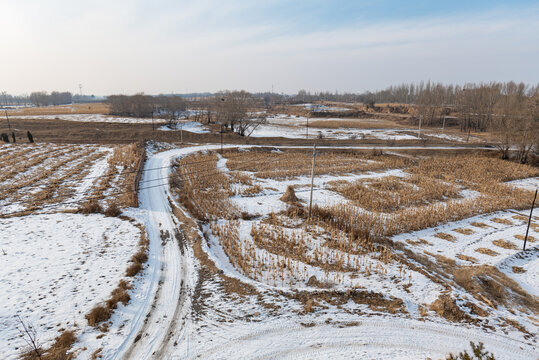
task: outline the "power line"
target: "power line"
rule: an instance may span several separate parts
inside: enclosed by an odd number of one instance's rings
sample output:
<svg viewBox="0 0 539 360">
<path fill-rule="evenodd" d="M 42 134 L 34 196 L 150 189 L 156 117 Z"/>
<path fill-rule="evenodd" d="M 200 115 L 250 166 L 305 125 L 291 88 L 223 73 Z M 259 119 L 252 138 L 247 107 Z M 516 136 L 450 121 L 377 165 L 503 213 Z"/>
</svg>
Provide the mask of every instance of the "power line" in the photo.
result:
<svg viewBox="0 0 539 360">
<path fill-rule="evenodd" d="M 30 188 L 61 184 L 66 183 L 76 183 L 80 180 L 63 179 L 59 180 L 42 183 L 8 187 L 0 187 L 0 191 L 8 191 L 17 190 L 25 188 Z M 83 179 L 86 180 L 113 177 L 119 174 L 111 174 L 109 175 L 101 175 L 86 177 Z M 195 164 L 209 162 L 214 160 L 212 159 L 203 160 L 190 162 L 181 164 L 186 166 Z M 150 171 L 165 169 L 171 166 L 161 166 L 163 167 L 158 167 L 146 169 L 141 170 L 142 173 Z M 122 174 L 128 174 L 135 173 L 139 170 L 129 170 L 125 171 L 122 171 Z M 243 154 L 237 154 L 239 155 L 228 157 L 233 158 L 241 157 Z"/>
<path fill-rule="evenodd" d="M 218 167 L 201 171 L 190 172 L 193 174 L 205 174 L 202 176 L 197 176 L 196 179 L 202 179 L 212 177 L 224 173 L 218 170 L 228 168 L 226 167 Z M 57 204 L 52 204 L 39 206 L 39 209 L 43 209 L 60 206 L 67 204 L 77 204 L 82 203 L 80 199 L 75 201 L 68 201 Z M 5 217 L 17 214 L 23 214 L 32 210 L 23 210 L 15 212 L 0 214 L 0 217 Z M 195 161 L 183 164 L 180 164 L 181 166 L 202 163 L 210 161 L 215 161 L 215 159 L 209 159 L 207 160 L 203 160 L 196 162 Z M 142 183 L 155 181 L 169 179 L 170 176 L 144 180 L 143 179 Z M 168 185 L 170 184 L 168 183 L 153 185 L 140 188 L 138 190 L 142 190 Z M 110 193 L 109 195 L 120 195 L 129 193 L 133 190 L 124 190 Z M 100 195 L 83 199 L 83 201 L 98 200 L 103 199 Z M 23 201 L 18 201 L 17 204 L 34 204 L 36 200 L 25 200 Z M 242 162 L 243 165 L 250 164 L 256 162 L 261 162 L 257 159 L 253 160 Z M 147 171 L 168 168 L 167 166 L 148 169 L 145 170 Z M 176 179 L 182 183 L 186 183 L 186 181 L 182 179 Z M 269 158 L 268 162 L 275 162 L 278 160 L 270 160 Z M 243 169 L 247 166 L 243 166 L 238 169 Z M 239 157 L 240 155 L 234 157 Z"/>
</svg>

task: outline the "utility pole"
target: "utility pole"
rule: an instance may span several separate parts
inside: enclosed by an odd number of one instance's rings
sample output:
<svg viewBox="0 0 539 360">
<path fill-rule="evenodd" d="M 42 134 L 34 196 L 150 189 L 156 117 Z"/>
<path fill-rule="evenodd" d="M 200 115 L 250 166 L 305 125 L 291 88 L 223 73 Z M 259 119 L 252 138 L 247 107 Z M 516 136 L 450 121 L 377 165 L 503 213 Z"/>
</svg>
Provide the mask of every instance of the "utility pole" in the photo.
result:
<svg viewBox="0 0 539 360">
<path fill-rule="evenodd" d="M 524 241 L 523 250 L 524 252 L 526 249 L 526 244 L 529 231 L 529 229 L 532 217 L 534 206 L 538 191 L 538 189 L 536 189 L 531 209 L 528 223 L 525 237 Z"/>
<path fill-rule="evenodd" d="M 313 158 L 312 162 L 311 181 L 310 196 L 309 207 L 309 211 L 308 216 L 310 220 L 311 217 L 312 204 L 313 192 L 314 181 L 315 167 L 316 147 L 316 144 L 314 144 L 313 147 Z"/>
<path fill-rule="evenodd" d="M 419 123 L 418 134 L 418 138 L 422 137 L 421 136 L 421 128 L 422 120 L 422 116 L 420 116 L 419 119 Z"/>
<path fill-rule="evenodd" d="M 309 117 L 307 117 L 306 132 L 306 139 L 308 139 L 309 122 Z"/>
<path fill-rule="evenodd" d="M 183 144 L 183 124 L 180 119 L 180 143 Z"/>
<path fill-rule="evenodd" d="M 221 147 L 220 152 L 222 156 L 223 150 L 223 127 L 221 124 L 220 139 L 220 143 Z"/>
<path fill-rule="evenodd" d="M 445 128 L 446 116 L 444 112 L 443 119 L 443 123 L 442 132 L 446 131 L 445 130 Z"/>
</svg>

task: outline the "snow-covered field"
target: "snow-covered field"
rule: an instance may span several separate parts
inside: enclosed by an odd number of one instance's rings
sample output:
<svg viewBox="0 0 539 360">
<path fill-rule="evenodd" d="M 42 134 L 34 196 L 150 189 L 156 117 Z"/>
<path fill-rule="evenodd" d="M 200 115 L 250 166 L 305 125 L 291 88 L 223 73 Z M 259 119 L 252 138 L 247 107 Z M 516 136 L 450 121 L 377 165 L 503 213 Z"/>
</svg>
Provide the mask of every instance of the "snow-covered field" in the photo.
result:
<svg viewBox="0 0 539 360">
<path fill-rule="evenodd" d="M 297 269 L 301 277 L 283 270 L 284 277 L 274 277 L 275 270 L 261 264 L 256 276 L 250 276 L 233 265 L 220 239 L 205 222 L 202 233 L 196 224 L 192 233 L 180 231 L 192 216 L 179 209 L 185 218 L 172 213 L 170 202 L 182 208 L 168 182 L 173 160 L 202 151 L 218 150 L 218 145 L 198 146 L 160 151 L 158 143 L 149 149 L 139 194 L 139 208 L 125 209 L 122 214 L 145 226 L 149 240 L 149 260 L 143 271 L 132 281 L 131 300 L 126 306 L 119 304 L 104 332 L 89 326 L 84 316 L 94 305 L 106 299 L 124 275 L 129 259 L 138 249 L 140 230 L 131 221 L 97 214 L 87 215 L 57 212 L 64 206 L 51 207 L 46 213 L 0 219 L 3 236 L 0 245 L 0 342 L 7 351 L 2 356 L 14 360 L 22 343 L 13 316 L 18 314 L 38 329 L 44 346 L 50 343 L 60 329 L 76 329 L 78 340 L 73 347 L 78 359 L 90 359 L 95 352 L 105 359 L 270 359 L 279 358 L 312 359 L 335 358 L 398 359 L 444 358 L 448 353 L 467 349 L 469 341 L 481 341 L 499 359 L 529 359 L 537 357 L 537 314 L 503 306 L 489 309 L 489 317 L 481 318 L 468 312 L 479 324 L 449 321 L 427 307 L 442 294 L 450 293 L 483 308 L 487 306 L 451 282 L 448 288 L 428 276 L 421 264 L 413 268 L 393 260 L 383 262 L 380 250 L 348 254 L 346 262 L 360 264 L 361 270 L 356 272 L 326 269 L 315 261 L 302 263 L 295 257 L 286 262 L 286 269 Z M 393 236 L 392 240 L 409 250 L 433 259 L 438 255 L 453 259 L 458 266 L 491 265 L 516 282 L 532 296 L 539 295 L 538 218 L 533 219 L 527 254 L 520 252 L 528 211 L 506 210 L 451 222 L 439 226 Z M 289 185 L 296 185 L 296 196 L 303 205 L 308 204 L 310 177 L 305 175 L 285 177 L 258 177 L 256 172 L 244 170 L 245 175 L 263 190 L 246 195 L 240 193 L 253 185 L 236 183 L 229 203 L 254 219 L 237 219 L 239 239 L 245 245 L 253 242 L 252 226 L 261 226 L 270 214 L 285 211 L 288 205 L 280 200 Z M 336 181 L 372 180 L 393 177 L 405 179 L 410 176 L 403 168 L 389 168 L 360 172 L 317 175 L 314 182 L 313 205 L 352 204 L 349 199 L 334 191 L 330 185 Z M 291 223 L 285 233 L 306 237 L 309 256 L 328 251 L 332 260 L 343 256 L 343 250 L 329 246 L 330 237 L 320 225 Z M 77 203 L 89 195 L 96 179 L 107 171 L 111 149 L 96 147 L 94 163 L 89 163 L 69 199 Z M 258 259 L 286 259 L 267 248 L 259 247 L 254 251 Z M 539 186 L 539 177 L 509 182 L 514 186 L 530 189 Z M 217 170 L 232 175 L 231 159 L 218 155 Z M 312 275 L 331 284 L 330 289 L 321 288 L 308 282 Z M 504 318 L 523 326 L 532 337 L 502 322 Z M 514 243 L 517 249 L 508 249 L 493 244 L 500 239 Z M 342 298 L 348 291 L 370 294 L 364 298 Z M 478 195 L 472 191 L 461 189 L 462 201 Z M 447 241 L 435 235 L 442 233 L 453 235 L 457 241 Z M 201 237 L 200 247 L 207 260 L 194 248 L 197 235 Z M 478 252 L 479 247 L 493 249 L 495 254 Z M 396 304 L 396 311 L 390 311 L 384 301 Z M 238 279 L 246 288 L 233 289 Z M 70 149 L 53 148 L 60 153 Z M 368 165 L 379 160 L 364 160 Z M 381 303 L 372 303 L 379 296 Z M 227 222 L 221 218 L 216 225 Z"/>
<path fill-rule="evenodd" d="M 525 313 L 499 307 L 487 322 L 491 328 L 461 323 L 455 324 L 436 315 L 427 306 L 448 290 L 419 271 L 407 269 L 404 278 L 399 266 L 386 266 L 384 274 L 336 275 L 327 277 L 335 282 L 333 289 L 345 288 L 362 289 L 402 299 L 404 312 L 396 315 L 385 314 L 363 305 L 354 305 L 352 301 L 338 307 L 324 301 L 321 310 L 305 314 L 302 306 L 282 297 L 268 295 L 273 291 L 313 291 L 305 282 L 313 275 L 322 280 L 325 272 L 310 265 L 298 267 L 306 272 L 300 281 L 292 277 L 284 281 L 276 280 L 260 265 L 261 274 L 254 280 L 232 265 L 217 236 L 210 234 L 210 227 L 204 228 L 208 241 L 203 247 L 213 262 L 227 275 L 238 279 L 255 287 L 264 299 L 263 303 L 269 302 L 278 308 L 278 316 L 254 298 L 243 298 L 234 303 L 215 283 L 206 282 L 209 307 L 198 321 L 188 323 L 176 340 L 179 344 L 173 352 L 175 358 L 301 358 L 348 357 L 390 359 L 441 358 L 450 353 L 467 349 L 469 341 L 481 341 L 500 359 L 527 359 L 536 354 L 536 338 L 527 336 L 503 321 L 515 321 L 532 334 L 537 332 L 537 324 Z M 459 254 L 472 256 L 477 265 L 494 265 L 532 295 L 537 295 L 537 242 L 529 243 L 530 256 L 520 257 L 518 249 L 510 250 L 496 247 L 491 241 L 501 238 L 522 244 L 515 236 L 525 233 L 523 217 L 526 211 L 502 211 L 496 213 L 483 215 L 416 232 L 396 235 L 393 239 L 416 252 L 439 254 L 457 261 L 457 265 L 470 265 L 471 261 L 455 258 Z M 307 203 L 309 195 L 307 188 L 310 178 L 304 175 L 288 179 L 257 178 L 255 183 L 264 189 L 259 194 L 247 196 L 234 195 L 231 200 L 240 210 L 256 216 L 254 220 L 238 220 L 239 238 L 247 244 L 252 237 L 251 226 L 259 224 L 269 213 L 283 211 L 288 206 L 279 200 L 288 185 L 301 184 L 295 193 L 300 202 Z M 325 188 L 329 181 L 407 175 L 398 169 L 374 173 L 315 176 L 313 204 L 344 203 L 349 201 Z M 499 254 L 492 256 L 474 251 L 482 246 L 493 249 Z M 457 240 L 453 242 L 434 236 L 442 232 L 451 233 Z M 266 250 L 256 248 L 257 259 L 275 256 Z M 220 159 L 216 165 L 222 172 L 229 173 L 226 159 Z M 455 294 L 476 302 L 471 296 L 461 289 L 454 288 Z M 472 191 L 462 191 L 464 199 L 476 196 Z M 512 266 L 518 265 L 526 270 L 522 273 L 514 273 Z M 409 244 L 406 240 L 419 238 L 426 242 Z M 466 235 L 457 230 L 471 228 L 473 232 Z M 537 239 L 538 233 L 534 227 L 530 234 Z M 520 182 L 539 186 L 529 179 Z M 295 268 L 295 261 L 290 261 L 287 266 Z M 243 172 L 256 179 L 255 173 Z"/>
<path fill-rule="evenodd" d="M 64 329 L 78 329 L 83 332 L 88 326 L 84 316 L 93 306 L 107 298 L 123 277 L 129 257 L 137 250 L 137 244 L 140 238 L 140 230 L 128 221 L 96 214 L 86 215 L 61 213 L 0 219 L 2 238 L 0 242 L 1 259 L 0 274 L 0 345 L 3 359 L 16 359 L 21 347 L 25 344 L 18 329 L 23 329 L 16 318 L 16 314 L 36 329 L 40 343 L 46 347 Z"/>
<path fill-rule="evenodd" d="M 179 131 L 181 130 L 199 134 L 204 133 L 209 133 L 210 131 L 207 127 L 198 122 L 192 121 L 185 121 L 181 120 L 176 124 L 172 126 L 166 125 L 160 127 L 159 130 L 166 131 Z"/>
<path fill-rule="evenodd" d="M 418 140 L 418 129 L 396 128 L 372 128 L 377 121 L 373 119 L 360 119 L 324 118 L 308 118 L 300 116 L 291 116 L 280 114 L 267 118 L 267 123 L 259 125 L 250 136 L 255 137 L 280 137 L 294 139 L 303 139 L 308 138 L 312 139 L 321 138 L 341 140 L 369 139 L 392 140 L 396 141 L 401 140 Z M 422 135 L 435 138 L 458 142 L 465 142 L 467 137 L 454 134 L 449 134 L 432 130 L 423 130 Z M 312 124 L 318 121 L 329 122 L 349 122 L 358 121 L 358 127 L 352 128 L 348 127 L 328 128 L 307 126 L 308 122 Z M 368 124 L 368 128 L 360 128 L 363 122 Z M 477 141 L 477 138 L 472 136 L 471 141 Z"/>
</svg>

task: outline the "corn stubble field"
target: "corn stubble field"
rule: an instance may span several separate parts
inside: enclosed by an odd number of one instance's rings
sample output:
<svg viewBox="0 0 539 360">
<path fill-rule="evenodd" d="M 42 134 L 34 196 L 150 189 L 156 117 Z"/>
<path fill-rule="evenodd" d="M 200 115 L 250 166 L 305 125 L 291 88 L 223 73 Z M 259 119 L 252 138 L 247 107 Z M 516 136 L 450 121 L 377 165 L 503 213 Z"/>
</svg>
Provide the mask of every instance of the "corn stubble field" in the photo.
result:
<svg viewBox="0 0 539 360">
<path fill-rule="evenodd" d="M 527 218 L 521 210 L 530 208 L 534 191 L 518 186 L 518 179 L 539 177 L 538 168 L 505 161 L 486 155 L 460 155 L 414 156 L 399 154 L 386 155 L 381 152 L 321 151 L 316 155 L 313 206 L 309 217 L 309 197 L 313 152 L 298 150 L 284 151 L 240 148 L 223 152 L 205 151 L 182 158 L 174 164 L 170 183 L 179 201 L 199 222 L 212 252 L 224 254 L 222 267 L 230 268 L 246 281 L 270 289 L 278 289 L 303 303 L 302 314 L 315 313 L 332 305 L 345 304 L 351 299 L 369 306 L 371 310 L 423 319 L 440 317 L 450 322 L 473 324 L 487 329 L 500 328 L 507 332 L 517 332 L 528 341 L 535 342 L 538 319 L 537 292 L 534 275 L 527 276 L 528 267 L 537 254 L 535 244 L 538 234 L 538 216 L 532 219 L 528 247 L 528 256 L 520 254 Z M 370 301 L 355 300 L 354 294 L 366 294 Z"/>
<path fill-rule="evenodd" d="M 123 209 L 139 206 L 134 185 L 144 149 L 136 144 L 108 146 L 42 143 L 38 144 L 0 144 L 0 166 L 3 170 L 0 176 L 0 227 L 4 236 L 1 246 L 3 265 L 0 272 L 3 290 L 0 296 L 0 344 L 5 350 L 6 358 L 72 359 L 76 354 L 67 354 L 77 339 L 77 333 L 88 324 L 97 333 L 106 330 L 110 324 L 106 323 L 120 304 L 126 305 L 130 299 L 129 291 L 147 259 L 148 240 L 144 226 L 139 222 L 121 215 Z M 24 337 L 20 330 L 23 322 L 35 330 L 39 340 L 40 357 L 31 347 L 22 346 Z"/>
</svg>

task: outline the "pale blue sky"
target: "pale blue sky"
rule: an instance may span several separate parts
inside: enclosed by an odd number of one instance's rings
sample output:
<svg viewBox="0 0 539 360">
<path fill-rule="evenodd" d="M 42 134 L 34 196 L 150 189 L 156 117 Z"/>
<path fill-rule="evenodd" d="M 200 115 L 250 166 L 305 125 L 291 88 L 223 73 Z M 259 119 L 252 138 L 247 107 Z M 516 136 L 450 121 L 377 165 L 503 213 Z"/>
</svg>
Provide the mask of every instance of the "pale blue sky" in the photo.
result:
<svg viewBox="0 0 539 360">
<path fill-rule="evenodd" d="M 0 0 L 0 92 L 21 93 L 37 90 L 76 90 L 81 82 L 84 92 L 93 94 L 216 91 L 224 89 L 271 90 L 272 83 L 276 92 L 291 93 L 303 88 L 313 91 L 361 91 L 383 88 L 391 84 L 428 80 L 454 83 L 515 80 L 534 84 L 539 82 L 539 5 L 537 1 L 395 1 L 249 0 L 146 1 L 108 0 L 81 1 L 51 0 Z"/>
</svg>

